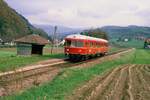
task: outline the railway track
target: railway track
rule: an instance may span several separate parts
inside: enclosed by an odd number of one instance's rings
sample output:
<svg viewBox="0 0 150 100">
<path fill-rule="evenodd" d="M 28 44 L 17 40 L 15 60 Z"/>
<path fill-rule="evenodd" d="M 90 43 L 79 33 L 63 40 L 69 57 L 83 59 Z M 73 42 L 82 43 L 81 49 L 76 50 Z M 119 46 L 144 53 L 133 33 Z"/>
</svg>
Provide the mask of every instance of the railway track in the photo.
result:
<svg viewBox="0 0 150 100">
<path fill-rule="evenodd" d="M 66 61 L 59 59 L 61 60 L 53 61 L 48 63 L 48 61 L 45 65 L 45 63 L 40 63 L 36 65 L 29 66 L 22 68 L 11 71 L 6 72 L 2 73 L 0 73 L 0 83 L 3 83 L 11 81 L 16 80 L 23 78 L 29 77 L 37 74 L 42 73 L 49 71 L 55 70 L 57 68 L 55 67 L 49 67 L 52 66 L 61 64 L 66 63 Z"/>
<path fill-rule="evenodd" d="M 106 59 L 110 60 L 114 59 L 118 57 L 118 55 L 124 54 L 124 53 L 132 51 L 134 49 L 129 49 L 127 50 L 123 50 L 116 52 L 111 53 L 107 55 L 104 57 L 92 59 L 89 60 L 76 63 L 74 63 L 62 60 L 58 60 L 49 62 L 40 63 L 37 65 L 30 66 L 19 69 L 16 70 L 3 73 L 0 73 L 0 90 L 1 92 L 1 88 L 5 90 L 6 93 L 2 94 L 4 95 L 8 95 L 18 90 L 30 87 L 34 85 L 40 84 L 49 80 L 52 80 L 63 68 L 72 67 L 90 67 L 91 65 L 99 63 L 108 60 Z M 17 90 L 16 88 L 17 86 Z"/>
</svg>

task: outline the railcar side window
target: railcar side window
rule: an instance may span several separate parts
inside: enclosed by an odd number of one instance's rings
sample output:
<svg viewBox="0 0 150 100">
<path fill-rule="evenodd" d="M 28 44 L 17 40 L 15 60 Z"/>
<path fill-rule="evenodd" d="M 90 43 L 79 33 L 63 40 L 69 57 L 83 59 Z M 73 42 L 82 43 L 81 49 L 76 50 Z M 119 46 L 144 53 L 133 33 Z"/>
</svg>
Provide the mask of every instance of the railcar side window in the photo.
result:
<svg viewBox="0 0 150 100">
<path fill-rule="evenodd" d="M 71 47 L 76 47 L 76 41 L 71 41 Z"/>
<path fill-rule="evenodd" d="M 83 47 L 83 42 L 79 41 L 76 41 L 76 47 Z"/>
<path fill-rule="evenodd" d="M 96 46 L 97 48 L 100 47 L 98 42 L 97 44 L 96 42 L 97 45 Z"/>
<path fill-rule="evenodd" d="M 90 47 L 94 46 L 93 45 L 92 41 L 91 43 L 90 41 Z"/>
<path fill-rule="evenodd" d="M 68 40 L 65 42 L 65 46 L 70 46 L 71 44 L 71 40 Z"/>
<path fill-rule="evenodd" d="M 101 45 L 102 44 L 98 43 L 98 47 L 101 47 Z"/>
<path fill-rule="evenodd" d="M 65 46 L 76 47 L 83 47 L 83 42 L 79 41 L 76 41 L 72 40 L 74 41 L 68 40 L 65 42 Z"/>
<path fill-rule="evenodd" d="M 89 45 L 89 43 L 87 42 L 85 42 L 85 46 L 88 47 Z"/>
</svg>

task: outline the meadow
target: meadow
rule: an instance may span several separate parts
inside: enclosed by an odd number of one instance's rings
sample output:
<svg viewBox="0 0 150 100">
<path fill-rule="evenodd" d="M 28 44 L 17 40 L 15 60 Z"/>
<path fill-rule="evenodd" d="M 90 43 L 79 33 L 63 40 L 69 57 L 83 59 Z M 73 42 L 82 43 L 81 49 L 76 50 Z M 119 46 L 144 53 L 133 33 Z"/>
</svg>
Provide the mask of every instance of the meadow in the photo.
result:
<svg viewBox="0 0 150 100">
<path fill-rule="evenodd" d="M 63 54 L 63 50 L 64 49 L 60 48 L 58 53 L 56 53 L 56 52 L 52 54 L 50 53 L 50 49 L 46 48 L 44 50 L 44 54 L 42 56 L 38 55 L 26 56 L 18 56 L 16 52 L 16 48 L 1 48 L 0 51 L 0 72 L 8 71 L 9 70 L 13 70 L 17 68 L 26 66 L 27 65 L 33 64 L 39 61 L 45 60 L 53 58 L 63 58 L 66 56 Z"/>
<path fill-rule="evenodd" d="M 127 54 L 123 55 L 119 58 L 108 62 L 109 61 L 106 61 L 100 64 L 94 65 L 92 67 L 86 68 L 67 68 L 62 71 L 57 77 L 55 77 L 53 81 L 46 83 L 38 87 L 32 87 L 32 88 L 27 90 L 22 93 L 20 93 L 5 97 L 1 97 L 0 99 L 3 100 L 25 100 L 23 99 L 30 100 L 65 100 L 67 96 L 71 95 L 74 89 L 75 89 L 88 81 L 94 77 L 98 75 L 100 75 L 109 70 L 120 65 L 127 64 L 150 64 L 150 50 L 138 49 L 135 50 Z"/>
<path fill-rule="evenodd" d="M 111 39 L 113 40 L 110 40 L 113 44 L 118 46 L 126 48 L 126 47 L 129 48 L 129 47 L 134 48 L 132 47 L 136 48 L 140 49 L 138 48 L 144 48 L 144 41 L 140 40 L 137 40 L 133 39 L 126 42 L 124 41 L 118 41 L 115 39 Z"/>
</svg>

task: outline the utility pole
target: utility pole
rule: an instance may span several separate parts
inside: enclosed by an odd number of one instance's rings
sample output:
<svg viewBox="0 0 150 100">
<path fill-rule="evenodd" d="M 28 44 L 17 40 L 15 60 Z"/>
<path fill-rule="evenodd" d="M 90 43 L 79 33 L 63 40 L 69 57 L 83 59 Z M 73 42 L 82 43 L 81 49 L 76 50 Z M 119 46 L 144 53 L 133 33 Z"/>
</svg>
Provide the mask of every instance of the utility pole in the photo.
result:
<svg viewBox="0 0 150 100">
<path fill-rule="evenodd" d="M 58 35 L 57 30 L 58 28 L 59 27 L 55 26 L 55 39 L 56 49 L 56 53 L 58 53 Z"/>
<path fill-rule="evenodd" d="M 51 51 L 51 55 L 53 52 L 53 50 L 55 42 L 56 36 L 57 26 L 54 26 L 54 31 L 52 37 L 52 44 Z"/>
</svg>

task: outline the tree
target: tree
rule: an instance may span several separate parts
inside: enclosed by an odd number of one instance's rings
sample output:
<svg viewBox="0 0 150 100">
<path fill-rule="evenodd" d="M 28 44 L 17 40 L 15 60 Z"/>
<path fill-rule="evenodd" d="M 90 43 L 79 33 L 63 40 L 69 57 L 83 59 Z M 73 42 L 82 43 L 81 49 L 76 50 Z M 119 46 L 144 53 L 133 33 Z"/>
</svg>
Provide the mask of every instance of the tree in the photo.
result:
<svg viewBox="0 0 150 100">
<path fill-rule="evenodd" d="M 98 28 L 96 29 L 84 30 L 86 31 L 80 33 L 83 35 L 85 35 L 93 37 L 107 39 L 108 41 L 108 38 L 107 33 L 102 31 L 102 30 Z"/>
</svg>

